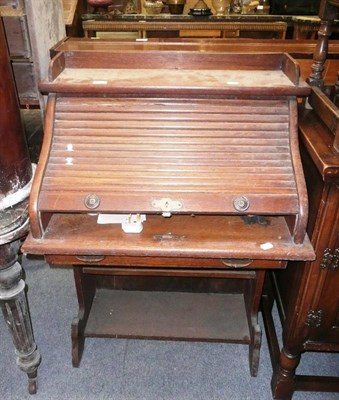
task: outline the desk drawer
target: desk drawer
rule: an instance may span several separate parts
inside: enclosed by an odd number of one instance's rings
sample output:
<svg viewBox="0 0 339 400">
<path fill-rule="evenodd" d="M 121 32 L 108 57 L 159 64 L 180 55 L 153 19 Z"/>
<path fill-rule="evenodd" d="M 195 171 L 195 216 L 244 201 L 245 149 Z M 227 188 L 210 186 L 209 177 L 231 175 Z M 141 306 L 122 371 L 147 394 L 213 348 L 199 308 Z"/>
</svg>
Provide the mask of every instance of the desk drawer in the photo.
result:
<svg viewBox="0 0 339 400">
<path fill-rule="evenodd" d="M 21 104 L 34 104 L 38 102 L 38 92 L 33 63 L 24 61 L 22 62 L 14 62 L 12 63 L 15 80 L 18 93 Z"/>
<path fill-rule="evenodd" d="M 195 269 L 199 268 L 208 270 L 211 269 L 262 269 L 285 268 L 286 262 L 278 260 L 262 260 L 211 258 L 199 258 L 143 257 L 121 256 L 82 255 L 77 256 L 63 255 L 47 255 L 46 260 L 49 264 L 62 265 L 83 265 L 123 267 L 124 268 L 143 267 L 151 269 L 161 268 L 164 269 L 175 269 L 179 268 L 186 269 Z"/>
<path fill-rule="evenodd" d="M 28 60 L 32 55 L 27 24 L 27 19 L 25 15 L 21 16 L 17 16 L 3 17 L 4 26 L 6 34 L 6 36 L 10 57 L 23 57 Z"/>
</svg>

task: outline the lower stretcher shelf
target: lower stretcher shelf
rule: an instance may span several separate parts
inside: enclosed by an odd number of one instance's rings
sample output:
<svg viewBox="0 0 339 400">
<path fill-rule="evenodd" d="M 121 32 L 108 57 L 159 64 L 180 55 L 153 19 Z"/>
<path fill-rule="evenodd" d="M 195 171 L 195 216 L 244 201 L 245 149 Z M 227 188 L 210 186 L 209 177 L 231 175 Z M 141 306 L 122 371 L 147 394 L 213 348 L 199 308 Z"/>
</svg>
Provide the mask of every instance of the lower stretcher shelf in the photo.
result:
<svg viewBox="0 0 339 400">
<path fill-rule="evenodd" d="M 243 294 L 198 293 L 160 292 L 152 292 L 121 290 L 98 289 L 94 297 L 92 306 L 85 330 L 85 336 L 106 337 L 145 338 L 183 340 L 236 342 L 241 343 L 249 343 L 250 336 L 244 300 Z"/>
</svg>

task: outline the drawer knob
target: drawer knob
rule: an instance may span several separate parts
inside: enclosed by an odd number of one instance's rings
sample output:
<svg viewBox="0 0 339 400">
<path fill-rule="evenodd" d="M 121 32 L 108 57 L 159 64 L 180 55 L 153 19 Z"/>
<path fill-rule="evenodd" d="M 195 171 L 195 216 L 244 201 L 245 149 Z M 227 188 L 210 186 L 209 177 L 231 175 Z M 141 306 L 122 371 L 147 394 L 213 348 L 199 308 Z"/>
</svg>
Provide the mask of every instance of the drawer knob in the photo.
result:
<svg viewBox="0 0 339 400">
<path fill-rule="evenodd" d="M 242 212 L 246 211 L 249 207 L 250 203 L 248 199 L 244 196 L 242 196 L 235 198 L 233 201 L 233 205 L 236 211 Z"/>
<path fill-rule="evenodd" d="M 85 206 L 89 209 L 93 209 L 97 208 L 100 204 L 100 197 L 95 194 L 88 194 L 84 200 L 84 202 Z"/>
</svg>

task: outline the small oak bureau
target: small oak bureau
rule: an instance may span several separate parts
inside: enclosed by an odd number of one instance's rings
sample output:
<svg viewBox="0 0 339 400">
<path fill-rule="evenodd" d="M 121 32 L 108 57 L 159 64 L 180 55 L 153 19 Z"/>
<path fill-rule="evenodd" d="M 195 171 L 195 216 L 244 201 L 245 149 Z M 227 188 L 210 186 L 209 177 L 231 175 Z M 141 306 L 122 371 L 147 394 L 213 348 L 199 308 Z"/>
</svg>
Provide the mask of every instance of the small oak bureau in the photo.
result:
<svg viewBox="0 0 339 400">
<path fill-rule="evenodd" d="M 61 51 L 52 59 L 48 81 L 41 82 L 40 89 L 48 96 L 43 147 L 30 199 L 31 232 L 24 244 L 24 252 L 44 255 L 49 263 L 55 265 L 73 264 L 79 311 L 72 324 L 72 359 L 74 367 L 79 365 L 86 337 L 139 338 L 218 341 L 248 344 L 250 371 L 254 377 L 258 370 L 261 335 L 258 314 L 265 272 L 274 269 L 284 269 L 288 260 L 313 260 L 314 252 L 307 235 L 308 203 L 297 138 L 297 97 L 308 96 L 310 89 L 299 77 L 299 66 L 286 54 L 233 54 L 193 51 L 188 52 L 148 49 L 146 42 L 144 48 L 114 52 Z"/>
</svg>

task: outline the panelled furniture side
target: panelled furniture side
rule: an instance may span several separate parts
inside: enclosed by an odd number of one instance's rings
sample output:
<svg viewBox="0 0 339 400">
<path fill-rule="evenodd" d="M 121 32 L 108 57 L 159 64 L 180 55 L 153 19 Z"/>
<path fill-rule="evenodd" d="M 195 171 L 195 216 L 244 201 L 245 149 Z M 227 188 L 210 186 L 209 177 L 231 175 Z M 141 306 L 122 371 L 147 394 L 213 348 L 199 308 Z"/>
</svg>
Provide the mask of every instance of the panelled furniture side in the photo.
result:
<svg viewBox="0 0 339 400">
<path fill-rule="evenodd" d="M 322 22 L 317 46 L 314 55 L 314 61 L 309 81 L 313 88 L 306 107 L 301 108 L 299 123 L 302 156 L 309 197 L 310 214 L 308 232 L 316 253 L 315 261 L 298 263 L 298 269 L 294 263 L 289 263 L 285 271 L 270 274 L 272 292 L 274 296 L 263 297 L 264 318 L 269 342 L 273 368 L 272 391 L 275 399 L 291 399 L 295 390 L 339 392 L 339 377 L 335 370 L 333 376 L 312 375 L 308 376 L 297 374 L 296 370 L 305 351 L 339 352 L 339 198 L 339 112 L 337 107 L 324 93 L 323 67 L 328 51 L 328 38 L 331 32 L 331 23 L 337 14 L 339 4 L 337 0 L 322 1 L 320 11 Z M 281 316 L 283 328 L 283 349 L 279 352 L 274 326 L 270 312 L 272 297 L 276 299 Z"/>
<path fill-rule="evenodd" d="M 310 216 L 308 231 L 317 255 L 316 261 L 302 263 L 289 263 L 285 271 L 272 273 L 271 278 L 283 321 L 283 348 L 280 354 L 276 344 L 274 330 L 264 296 L 264 313 L 271 350 L 273 368 L 272 391 L 275 399 L 290 399 L 295 391 L 339 391 L 339 376 L 327 377 L 319 375 L 306 376 L 297 374 L 297 368 L 305 351 L 339 351 L 339 241 L 338 237 L 339 227 L 339 192 L 338 188 L 339 154 L 333 148 L 333 134 L 315 110 L 304 109 L 299 123 L 302 146 L 302 154 L 309 194 Z M 326 98 L 317 88 L 310 98 L 316 108 Z M 338 124 L 338 113 L 332 117 L 327 109 L 328 116 Z M 323 117 L 327 112 L 321 107 Z"/>
</svg>

